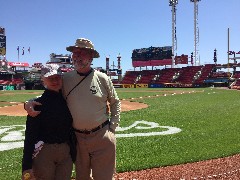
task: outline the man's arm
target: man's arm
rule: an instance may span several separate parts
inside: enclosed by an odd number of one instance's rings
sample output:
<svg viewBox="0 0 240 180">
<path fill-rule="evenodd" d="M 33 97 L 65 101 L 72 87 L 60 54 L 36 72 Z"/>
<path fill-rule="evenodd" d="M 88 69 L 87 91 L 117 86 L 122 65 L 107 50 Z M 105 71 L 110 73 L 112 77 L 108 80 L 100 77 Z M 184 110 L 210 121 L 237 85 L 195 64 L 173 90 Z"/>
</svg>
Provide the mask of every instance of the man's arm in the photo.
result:
<svg viewBox="0 0 240 180">
<path fill-rule="evenodd" d="M 121 104 L 121 103 L 119 99 L 115 89 L 111 80 L 112 79 L 108 79 L 108 89 L 109 91 L 108 100 L 110 108 L 110 128 L 114 133 L 116 128 L 118 125 L 119 127 L 120 120 Z"/>
<path fill-rule="evenodd" d="M 35 111 L 35 109 L 34 109 L 36 105 L 42 105 L 42 104 L 38 102 L 33 100 L 28 100 L 30 101 L 26 101 L 24 104 L 24 108 L 27 112 L 29 116 L 34 117 L 41 113 L 41 111 Z"/>
</svg>

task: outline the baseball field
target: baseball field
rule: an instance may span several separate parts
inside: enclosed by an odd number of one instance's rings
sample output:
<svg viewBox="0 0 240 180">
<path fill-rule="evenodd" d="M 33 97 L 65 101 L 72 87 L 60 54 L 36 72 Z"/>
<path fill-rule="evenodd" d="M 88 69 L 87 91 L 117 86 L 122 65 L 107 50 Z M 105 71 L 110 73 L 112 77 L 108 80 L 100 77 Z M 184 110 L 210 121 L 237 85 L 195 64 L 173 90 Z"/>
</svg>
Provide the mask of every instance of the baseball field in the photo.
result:
<svg viewBox="0 0 240 180">
<path fill-rule="evenodd" d="M 129 88 L 127 89 L 117 89 L 118 95 L 122 102 L 121 124 L 116 130 L 117 144 L 117 173 L 136 171 L 147 169 L 170 167 L 176 165 L 200 162 L 207 160 L 233 156 L 240 154 L 240 110 L 240 104 L 239 99 L 240 91 L 234 90 L 211 88 L 187 88 L 183 89 L 179 88 L 164 89 L 150 88 Z M 21 161 L 26 117 L 26 113 L 22 109 L 23 102 L 31 98 L 41 95 L 43 91 L 0 91 L 0 180 L 10 179 L 11 180 L 20 179 L 21 175 Z M 117 179 L 128 179 L 117 176 Z"/>
</svg>

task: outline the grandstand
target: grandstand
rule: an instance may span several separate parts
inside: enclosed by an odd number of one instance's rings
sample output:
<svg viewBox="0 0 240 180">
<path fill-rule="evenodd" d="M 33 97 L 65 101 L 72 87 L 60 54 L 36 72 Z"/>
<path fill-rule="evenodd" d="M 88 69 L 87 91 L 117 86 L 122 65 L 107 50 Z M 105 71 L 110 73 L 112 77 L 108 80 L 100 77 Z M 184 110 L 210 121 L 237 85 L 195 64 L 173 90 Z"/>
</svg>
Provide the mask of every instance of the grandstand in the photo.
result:
<svg viewBox="0 0 240 180">
<path fill-rule="evenodd" d="M 169 87 L 208 87 L 212 86 L 219 87 L 229 87 L 229 83 L 234 82 L 240 82 L 238 71 L 234 74 L 220 71 L 218 73 L 215 64 L 206 64 L 201 66 L 190 66 L 179 68 L 165 68 L 157 70 L 128 71 L 126 72 L 121 82 L 122 87 L 137 87 L 133 85 L 138 84 L 137 88 L 138 87 L 162 88 Z M 232 88 L 236 89 L 240 88 L 234 84 Z M 238 74 L 238 76 L 235 75 Z"/>
<path fill-rule="evenodd" d="M 0 63 L 0 90 L 11 90 L 20 89 L 25 86 L 24 83 L 24 77 L 28 74 L 28 70 L 27 70 L 29 66 L 28 63 L 22 63 L 8 62 L 5 60 L 1 60 Z"/>
<path fill-rule="evenodd" d="M 216 48 L 214 51 L 214 64 L 194 65 L 193 59 L 193 55 L 190 56 L 190 60 L 188 62 L 188 55 L 175 56 L 175 65 L 184 64 L 186 67 L 176 68 L 172 64 L 172 50 L 171 46 L 166 46 L 164 47 L 153 47 L 138 49 L 134 49 L 132 53 L 132 64 L 134 68 L 138 67 L 147 69 L 148 66 L 151 66 L 152 70 L 128 71 L 127 70 L 120 83 L 122 88 L 137 87 L 162 88 L 169 87 L 208 87 L 212 86 L 219 87 L 228 87 L 234 89 L 240 89 L 240 73 L 236 71 L 236 67 L 240 67 L 240 64 L 234 59 L 234 63 L 222 64 L 216 64 L 217 60 L 216 55 Z M 232 73 L 221 71 L 222 67 L 223 69 L 230 68 L 234 69 Z M 156 69 L 156 67 L 163 66 L 165 67 L 161 69 Z M 171 68 L 166 66 L 171 65 Z"/>
<path fill-rule="evenodd" d="M 42 63 L 35 63 L 30 67 L 28 63 L 10 62 L 6 60 L 1 60 L 0 63 L 0 90 L 19 90 L 24 89 L 28 90 L 39 89 L 43 89 L 44 87 L 42 86 L 41 79 L 41 71 Z M 66 72 L 73 70 L 72 64 L 71 57 L 70 55 L 57 55 L 53 53 L 51 54 L 50 55 L 50 60 L 45 63 L 47 64 L 54 63 L 59 65 L 63 73 Z"/>
</svg>

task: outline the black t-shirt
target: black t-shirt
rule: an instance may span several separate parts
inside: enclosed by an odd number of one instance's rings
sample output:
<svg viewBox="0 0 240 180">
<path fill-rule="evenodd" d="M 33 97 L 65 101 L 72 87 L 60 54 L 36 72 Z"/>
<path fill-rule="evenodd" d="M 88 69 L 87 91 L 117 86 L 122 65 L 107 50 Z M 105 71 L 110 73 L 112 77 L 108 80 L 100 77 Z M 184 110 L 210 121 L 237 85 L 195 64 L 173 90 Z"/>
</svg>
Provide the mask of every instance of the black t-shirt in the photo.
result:
<svg viewBox="0 0 240 180">
<path fill-rule="evenodd" d="M 49 144 L 60 143 L 68 142 L 70 136 L 72 124 L 72 117 L 68 108 L 65 100 L 63 97 L 61 92 L 57 92 L 48 90 L 45 90 L 41 97 L 37 98 L 35 101 L 39 102 L 43 105 L 39 106 L 36 106 L 35 109 L 41 111 L 39 115 L 35 117 L 27 116 L 26 128 L 25 135 L 24 148 L 23 152 L 22 169 L 23 171 L 32 168 L 32 156 L 35 146 L 38 141 L 42 141 Z"/>
</svg>

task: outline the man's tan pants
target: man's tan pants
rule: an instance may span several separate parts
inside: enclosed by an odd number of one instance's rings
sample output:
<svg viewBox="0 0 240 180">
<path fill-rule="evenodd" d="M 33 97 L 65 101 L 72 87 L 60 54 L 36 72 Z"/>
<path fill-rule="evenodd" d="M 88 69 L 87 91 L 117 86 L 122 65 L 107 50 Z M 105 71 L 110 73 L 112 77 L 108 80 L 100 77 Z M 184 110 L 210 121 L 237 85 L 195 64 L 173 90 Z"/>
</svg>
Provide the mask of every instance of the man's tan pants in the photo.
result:
<svg viewBox="0 0 240 180">
<path fill-rule="evenodd" d="M 109 130 L 109 125 L 106 126 L 99 130 L 93 133 L 89 134 L 80 133 L 76 132 L 77 142 L 78 140 L 77 147 L 76 172 L 76 180 L 89 180 L 90 176 L 90 169 L 92 169 L 92 176 L 94 180 L 112 180 L 115 172 L 116 160 L 116 141 L 115 134 Z"/>
</svg>

